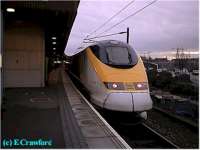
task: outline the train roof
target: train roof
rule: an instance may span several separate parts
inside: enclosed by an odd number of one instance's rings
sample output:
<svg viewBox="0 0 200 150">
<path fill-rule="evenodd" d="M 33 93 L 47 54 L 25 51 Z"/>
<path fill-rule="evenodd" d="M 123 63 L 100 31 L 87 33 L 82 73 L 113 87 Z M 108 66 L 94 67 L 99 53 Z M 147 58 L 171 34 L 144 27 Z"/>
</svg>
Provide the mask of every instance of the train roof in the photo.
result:
<svg viewBox="0 0 200 150">
<path fill-rule="evenodd" d="M 75 54 L 67 54 L 67 56 L 72 56 L 80 53 L 87 49 L 88 47 L 92 46 L 97 45 L 101 47 L 113 46 L 117 46 L 130 48 L 132 47 L 128 44 L 124 42 L 116 40 L 104 40 L 100 41 L 95 41 L 97 42 L 90 44 L 92 43 L 88 44 L 85 44 L 85 45 L 78 48 L 76 52 L 73 53 Z"/>
<path fill-rule="evenodd" d="M 126 47 L 130 47 L 130 45 L 124 42 L 116 40 L 102 40 L 104 41 L 99 41 L 91 45 L 91 46 L 94 45 L 105 46 L 103 47 L 112 46 L 117 46 Z"/>
</svg>

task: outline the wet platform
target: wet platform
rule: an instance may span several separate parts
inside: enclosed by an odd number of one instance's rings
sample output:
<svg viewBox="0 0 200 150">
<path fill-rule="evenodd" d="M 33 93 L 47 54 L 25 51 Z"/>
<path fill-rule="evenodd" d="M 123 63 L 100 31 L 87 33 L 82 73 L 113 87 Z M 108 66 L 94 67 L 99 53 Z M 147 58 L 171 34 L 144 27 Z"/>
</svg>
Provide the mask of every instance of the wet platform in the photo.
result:
<svg viewBox="0 0 200 150">
<path fill-rule="evenodd" d="M 54 84 L 50 86 L 43 88 L 20 88 L 6 89 L 5 94 L 6 92 L 6 101 L 2 115 L 2 132 L 2 139 L 14 139 L 12 138 L 35 140 L 39 139 L 48 140 L 52 140 L 52 145 L 39 147 L 40 146 L 31 147 L 27 146 L 23 146 L 23 148 L 110 148 L 130 148 L 126 142 L 122 139 L 96 111 L 79 93 L 73 85 L 70 79 L 67 75 L 62 69 L 58 69 L 57 72 L 59 75 L 56 80 L 59 78 L 60 79 L 59 84 Z M 14 147 L 6 147 L 9 148 L 21 148 L 19 145 Z"/>
</svg>

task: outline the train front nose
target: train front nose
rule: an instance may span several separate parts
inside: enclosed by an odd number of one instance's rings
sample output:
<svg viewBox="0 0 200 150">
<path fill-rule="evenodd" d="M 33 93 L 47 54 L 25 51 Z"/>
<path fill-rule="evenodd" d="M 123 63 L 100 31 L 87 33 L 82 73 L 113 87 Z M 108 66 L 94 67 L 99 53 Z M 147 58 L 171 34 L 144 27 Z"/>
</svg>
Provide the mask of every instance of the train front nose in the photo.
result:
<svg viewBox="0 0 200 150">
<path fill-rule="evenodd" d="M 130 93 L 110 93 L 106 99 L 104 103 L 104 108 L 112 110 L 122 111 L 126 111 L 131 112 L 133 111 L 133 109 L 132 94 Z"/>
<path fill-rule="evenodd" d="M 152 101 L 150 96 L 149 93 L 132 93 L 133 97 L 133 101 L 134 109 L 133 111 L 143 111 L 148 110 L 152 108 Z"/>
<path fill-rule="evenodd" d="M 121 111 L 131 112 L 134 111 L 143 111 L 148 110 L 152 108 L 152 103 L 151 99 L 149 95 L 149 93 L 130 93 L 126 92 L 128 93 L 110 93 L 107 97 L 104 103 L 104 108 L 112 110 Z"/>
</svg>

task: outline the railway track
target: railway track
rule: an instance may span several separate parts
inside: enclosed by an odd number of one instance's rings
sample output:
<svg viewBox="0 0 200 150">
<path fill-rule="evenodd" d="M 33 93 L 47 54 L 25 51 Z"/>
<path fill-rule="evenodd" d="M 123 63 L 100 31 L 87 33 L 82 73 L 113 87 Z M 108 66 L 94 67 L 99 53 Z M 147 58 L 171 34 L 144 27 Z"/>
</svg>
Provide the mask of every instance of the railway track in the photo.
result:
<svg viewBox="0 0 200 150">
<path fill-rule="evenodd" d="M 153 129 L 144 123 L 141 125 L 144 126 L 145 129 L 150 131 L 152 135 L 158 138 L 158 143 L 160 140 L 161 144 L 160 146 L 162 146 L 160 147 L 165 146 L 162 148 L 167 148 L 165 147 L 172 148 L 181 148 L 175 144 L 159 133 L 157 132 Z M 157 141 L 156 139 L 155 141 Z M 155 144 L 157 144 L 156 142 Z"/>
<path fill-rule="evenodd" d="M 179 146 L 178 146 L 159 133 L 148 125 L 146 124 L 144 120 L 138 120 L 138 118 L 132 117 L 127 113 L 113 113 L 110 115 L 111 114 L 107 111 L 105 112 L 99 111 L 101 114 L 112 127 L 117 131 L 132 148 L 179 148 Z M 138 121 L 140 122 L 136 123 L 135 122 L 135 118 L 137 122 Z M 129 121 L 128 123 L 128 119 L 129 117 Z M 123 116 L 123 119 L 119 119 L 122 118 Z"/>
<path fill-rule="evenodd" d="M 153 110 L 157 112 L 161 113 L 167 117 L 172 119 L 173 120 L 179 121 L 187 126 L 193 130 L 198 131 L 198 124 L 188 120 L 189 119 L 185 119 L 182 117 L 180 117 L 176 115 L 174 115 L 165 111 L 164 110 L 159 108 L 160 107 L 153 107 Z"/>
<path fill-rule="evenodd" d="M 182 120 L 181 120 L 178 118 L 167 114 L 156 110 L 154 109 L 153 109 L 148 112 L 148 118 L 146 122 L 144 123 L 146 124 L 152 128 L 154 129 L 168 139 L 177 145 L 181 148 L 185 148 L 189 149 L 194 148 L 198 148 L 199 146 L 199 134 L 198 129 L 197 127 L 187 123 Z"/>
<path fill-rule="evenodd" d="M 164 137 L 147 125 L 143 123 L 138 124 L 132 123 L 134 124 L 130 123 L 124 122 L 126 123 L 120 122 L 118 122 L 120 120 L 114 121 L 112 119 L 113 118 L 118 118 L 119 112 L 117 116 L 112 116 L 112 118 L 111 117 L 111 115 L 106 115 L 106 113 L 101 111 L 100 112 L 101 114 L 115 130 L 119 133 L 121 137 L 123 137 L 126 142 L 133 148 L 179 148 L 179 147 Z M 70 75 L 70 76 L 72 80 L 75 84 L 77 88 L 86 98 L 87 99 L 89 98 L 87 93 L 80 83 L 77 78 L 72 75 Z M 125 120 L 127 121 L 126 117 L 123 121 Z"/>
<path fill-rule="evenodd" d="M 168 140 L 164 137 L 148 126 L 146 124 L 142 123 L 142 124 L 134 126 L 124 127 L 122 126 L 118 127 L 114 126 L 115 130 L 117 130 L 117 131 L 125 140 L 132 148 L 179 148 L 179 147 L 170 141 Z"/>
</svg>

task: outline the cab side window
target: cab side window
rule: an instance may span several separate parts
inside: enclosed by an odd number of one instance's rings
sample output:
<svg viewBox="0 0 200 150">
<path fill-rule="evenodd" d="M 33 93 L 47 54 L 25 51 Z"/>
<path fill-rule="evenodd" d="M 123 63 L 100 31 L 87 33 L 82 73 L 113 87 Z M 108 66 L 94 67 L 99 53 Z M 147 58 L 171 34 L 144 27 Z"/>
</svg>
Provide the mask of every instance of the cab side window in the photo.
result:
<svg viewBox="0 0 200 150">
<path fill-rule="evenodd" d="M 99 50 L 100 50 L 99 46 L 95 45 L 91 46 L 90 47 L 92 51 L 98 59 L 100 57 Z"/>
</svg>

